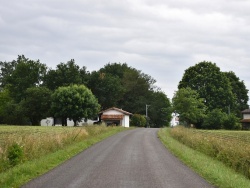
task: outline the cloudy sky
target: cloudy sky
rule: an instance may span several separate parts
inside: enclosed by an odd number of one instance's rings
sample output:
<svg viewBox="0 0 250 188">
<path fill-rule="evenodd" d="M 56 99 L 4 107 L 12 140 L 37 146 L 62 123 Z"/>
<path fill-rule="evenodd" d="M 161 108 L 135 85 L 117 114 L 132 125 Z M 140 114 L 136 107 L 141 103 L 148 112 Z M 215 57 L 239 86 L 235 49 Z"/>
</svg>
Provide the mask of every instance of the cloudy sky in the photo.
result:
<svg viewBox="0 0 250 188">
<path fill-rule="evenodd" d="M 108 63 L 119 62 L 124 63 L 145 73 L 157 80 L 156 85 L 164 91 L 169 98 L 173 97 L 174 92 L 186 69 L 204 60 L 214 62 L 223 71 L 234 71 L 237 76 L 245 82 L 246 87 L 250 90 L 250 0 L 136 0 L 21 0 L 0 0 L 0 61 L 10 61 L 16 59 L 18 55 L 24 54 L 28 59 L 39 60 L 52 68 L 61 62 L 66 62 L 71 59 L 75 59 L 76 63 L 81 66 L 86 66 L 89 71 L 98 70 Z"/>
</svg>

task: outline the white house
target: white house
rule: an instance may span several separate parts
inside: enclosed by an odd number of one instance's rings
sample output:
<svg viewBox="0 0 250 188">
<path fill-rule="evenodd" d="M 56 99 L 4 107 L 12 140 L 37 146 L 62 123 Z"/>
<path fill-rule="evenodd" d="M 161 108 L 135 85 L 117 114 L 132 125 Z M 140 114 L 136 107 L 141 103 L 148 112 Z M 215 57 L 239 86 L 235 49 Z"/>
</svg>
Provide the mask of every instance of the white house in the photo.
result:
<svg viewBox="0 0 250 188">
<path fill-rule="evenodd" d="M 101 118 L 101 121 L 105 122 L 108 125 L 114 124 L 116 125 L 120 125 L 124 127 L 129 127 L 130 117 L 131 114 L 132 116 L 132 113 L 130 113 L 121 109 L 113 107 L 99 113 Z"/>
</svg>

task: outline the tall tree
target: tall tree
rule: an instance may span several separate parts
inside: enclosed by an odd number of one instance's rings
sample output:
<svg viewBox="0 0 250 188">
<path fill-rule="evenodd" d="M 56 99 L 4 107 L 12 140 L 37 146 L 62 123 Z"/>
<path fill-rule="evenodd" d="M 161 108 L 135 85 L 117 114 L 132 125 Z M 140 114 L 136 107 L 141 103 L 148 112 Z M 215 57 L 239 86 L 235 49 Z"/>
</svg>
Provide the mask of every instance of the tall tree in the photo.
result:
<svg viewBox="0 0 250 188">
<path fill-rule="evenodd" d="M 182 79 L 179 83 L 178 87 L 179 89 L 189 87 L 193 90 L 198 92 L 200 98 L 203 98 L 208 109 L 210 111 L 216 108 L 221 109 L 227 113 L 229 105 L 233 109 L 235 109 L 235 105 L 236 101 L 234 94 L 233 94 L 231 85 L 228 78 L 221 72 L 219 67 L 217 67 L 215 63 L 208 62 L 204 61 L 199 63 L 194 66 L 188 68 L 185 72 Z"/>
<path fill-rule="evenodd" d="M 1 124 L 4 123 L 4 117 L 6 108 L 9 102 L 12 101 L 12 98 L 11 98 L 8 90 L 6 89 L 2 89 L 0 92 L 0 122 Z"/>
<path fill-rule="evenodd" d="M 28 117 L 32 125 L 39 125 L 42 118 L 45 118 L 49 113 L 51 102 L 51 92 L 48 88 L 44 87 L 31 87 L 33 88 L 28 88 L 25 93 L 25 100 L 24 98 L 21 102 L 21 104 L 23 108 L 23 112 L 26 117 Z"/>
<path fill-rule="evenodd" d="M 2 89 L 7 85 L 9 84 L 8 81 L 9 78 L 12 74 L 15 69 L 17 63 L 18 62 L 14 60 L 10 62 L 6 62 L 6 61 L 4 62 L 0 61 L 0 89 Z"/>
<path fill-rule="evenodd" d="M 59 117 L 62 118 L 63 125 L 67 125 L 67 118 L 73 120 L 75 125 L 76 125 L 77 121 L 79 121 L 84 118 L 91 118 L 97 115 L 100 107 L 97 100 L 90 90 L 86 87 L 83 85 L 69 85 L 71 86 L 60 87 L 57 89 L 55 91 L 52 95 L 52 113 L 53 113 L 55 117 Z"/>
<path fill-rule="evenodd" d="M 100 71 L 97 72 L 93 71 L 88 82 L 88 87 L 92 89 L 93 94 L 98 98 L 99 105 L 100 104 L 102 109 L 106 109 L 118 105 L 118 101 L 120 101 L 123 96 L 124 92 L 124 88 L 121 84 L 121 80 L 116 75 L 112 75 L 108 73 L 104 73 Z"/>
<path fill-rule="evenodd" d="M 148 104 L 150 105 L 148 109 L 148 116 L 150 119 L 151 128 L 152 127 L 161 127 L 168 126 L 171 119 L 171 105 L 170 101 L 167 97 L 166 94 L 160 91 L 152 91 L 151 95 L 149 99 L 150 99 Z"/>
<path fill-rule="evenodd" d="M 248 102 L 249 98 L 248 93 L 248 89 L 246 89 L 246 87 L 244 83 L 244 81 L 242 81 L 236 76 L 234 72 L 230 71 L 231 72 L 226 72 L 224 73 L 229 80 L 232 88 L 233 94 L 235 95 L 236 101 L 236 112 L 239 118 L 240 116 L 241 118 L 241 111 L 248 108 Z"/>
<path fill-rule="evenodd" d="M 51 69 L 48 72 L 45 78 L 44 85 L 49 88 L 49 89 L 54 90 L 61 86 L 68 86 L 72 84 L 86 84 L 88 72 L 87 72 L 85 67 L 80 68 L 75 62 L 74 59 L 72 59 L 66 63 L 62 63 L 58 64 L 55 70 Z"/>
<path fill-rule="evenodd" d="M 186 88 L 182 88 L 175 92 L 174 96 L 172 100 L 173 110 L 180 114 L 180 119 L 181 121 L 185 121 L 188 125 L 193 124 L 195 124 L 198 129 L 201 125 L 206 113 L 206 108 L 204 104 L 204 99 L 200 98 L 198 92 L 188 87 Z"/>
<path fill-rule="evenodd" d="M 10 92 L 10 94 L 16 102 L 20 102 L 23 99 L 26 89 L 30 87 L 33 87 L 41 85 L 43 83 L 43 79 L 45 75 L 47 70 L 47 66 L 46 65 L 39 62 L 39 60 L 35 61 L 34 60 L 30 60 L 23 55 L 22 56 L 18 56 L 16 63 L 12 63 L 16 65 L 15 66 L 11 72 L 11 74 L 7 74 L 6 76 L 7 76 L 5 80 L 5 87 L 7 87 Z"/>
</svg>

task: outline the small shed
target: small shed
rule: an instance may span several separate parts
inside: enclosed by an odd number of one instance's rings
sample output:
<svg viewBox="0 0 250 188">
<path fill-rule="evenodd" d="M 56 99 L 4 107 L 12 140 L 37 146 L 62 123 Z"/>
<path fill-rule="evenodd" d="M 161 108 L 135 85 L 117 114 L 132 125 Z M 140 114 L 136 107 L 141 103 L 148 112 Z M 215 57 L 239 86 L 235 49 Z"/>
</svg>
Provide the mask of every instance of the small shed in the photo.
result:
<svg viewBox="0 0 250 188">
<path fill-rule="evenodd" d="M 130 117 L 131 114 L 132 116 L 132 113 L 128 112 L 118 108 L 114 107 L 113 107 L 99 113 L 101 121 L 105 122 L 108 125 L 114 124 L 117 125 L 121 125 L 123 127 L 129 127 Z"/>
<path fill-rule="evenodd" d="M 242 111 L 243 119 L 241 121 L 242 125 L 242 129 L 245 129 L 250 130 L 250 109 L 246 109 Z"/>
</svg>

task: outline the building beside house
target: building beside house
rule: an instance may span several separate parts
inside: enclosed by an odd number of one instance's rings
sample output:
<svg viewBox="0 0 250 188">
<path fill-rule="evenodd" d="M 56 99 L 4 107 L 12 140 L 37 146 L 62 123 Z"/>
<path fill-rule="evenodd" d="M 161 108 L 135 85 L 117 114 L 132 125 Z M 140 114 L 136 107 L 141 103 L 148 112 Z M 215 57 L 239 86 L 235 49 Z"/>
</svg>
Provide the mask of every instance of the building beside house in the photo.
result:
<svg viewBox="0 0 250 188">
<path fill-rule="evenodd" d="M 133 114 L 131 113 L 115 107 L 113 107 L 99 113 L 100 120 L 106 124 L 107 125 L 113 125 L 111 124 L 120 125 L 123 127 L 129 127 L 130 125 L 130 116 Z"/>
<path fill-rule="evenodd" d="M 94 125 L 92 124 L 100 123 L 104 123 L 107 125 L 120 125 L 124 127 L 129 127 L 130 125 L 130 116 L 133 114 L 118 108 L 113 107 L 106 110 L 100 112 L 98 118 L 94 120 L 88 119 L 83 119 L 79 122 L 76 122 L 79 124 L 76 126 Z M 57 118 L 49 117 L 45 119 L 42 119 L 40 123 L 42 127 L 43 126 L 61 126 L 62 124 L 61 118 Z M 74 126 L 74 122 L 71 120 L 67 119 L 67 126 Z"/>
<path fill-rule="evenodd" d="M 242 123 L 242 129 L 245 129 L 250 130 L 250 109 L 246 109 L 242 111 L 243 118 L 240 122 Z"/>
<path fill-rule="evenodd" d="M 43 126 L 62 126 L 62 123 L 61 118 L 57 118 L 49 117 L 45 119 L 43 119 L 41 120 L 40 125 Z M 98 121 L 98 119 L 94 120 L 89 119 L 85 120 L 87 119 L 83 119 L 79 122 L 77 122 L 77 126 L 93 125 L 94 123 Z M 71 120 L 67 119 L 67 126 L 74 126 L 74 124 L 73 120 Z"/>
</svg>

